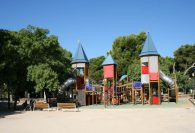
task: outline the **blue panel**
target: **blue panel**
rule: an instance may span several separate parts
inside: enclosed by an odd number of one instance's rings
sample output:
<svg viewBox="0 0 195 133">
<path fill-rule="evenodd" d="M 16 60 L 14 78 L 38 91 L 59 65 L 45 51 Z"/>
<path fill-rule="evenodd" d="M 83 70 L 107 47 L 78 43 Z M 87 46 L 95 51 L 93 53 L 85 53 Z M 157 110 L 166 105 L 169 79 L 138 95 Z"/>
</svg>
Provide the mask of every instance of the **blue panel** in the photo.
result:
<svg viewBox="0 0 195 133">
<path fill-rule="evenodd" d="M 86 90 L 88 91 L 92 91 L 93 90 L 92 85 L 93 84 L 86 84 Z"/>
<path fill-rule="evenodd" d="M 142 83 L 139 81 L 134 81 L 133 84 L 134 89 L 141 89 L 142 87 Z"/>
</svg>

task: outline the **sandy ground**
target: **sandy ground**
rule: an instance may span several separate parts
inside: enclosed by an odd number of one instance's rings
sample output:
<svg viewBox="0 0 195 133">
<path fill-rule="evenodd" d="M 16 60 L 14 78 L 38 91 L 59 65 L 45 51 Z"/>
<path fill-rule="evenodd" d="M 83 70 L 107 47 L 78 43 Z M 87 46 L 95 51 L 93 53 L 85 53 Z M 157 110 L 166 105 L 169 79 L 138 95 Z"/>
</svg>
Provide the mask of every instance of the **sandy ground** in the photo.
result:
<svg viewBox="0 0 195 133">
<path fill-rule="evenodd" d="M 112 133 L 165 133 L 195 133 L 195 108 L 171 108 L 167 109 L 157 108 L 149 108 L 145 109 L 83 109 L 79 112 L 70 112 L 54 111 L 46 112 L 48 111 L 21 112 L 14 114 L 1 116 L 0 121 L 0 133 L 58 133 L 105 133 L 103 132 Z"/>
</svg>

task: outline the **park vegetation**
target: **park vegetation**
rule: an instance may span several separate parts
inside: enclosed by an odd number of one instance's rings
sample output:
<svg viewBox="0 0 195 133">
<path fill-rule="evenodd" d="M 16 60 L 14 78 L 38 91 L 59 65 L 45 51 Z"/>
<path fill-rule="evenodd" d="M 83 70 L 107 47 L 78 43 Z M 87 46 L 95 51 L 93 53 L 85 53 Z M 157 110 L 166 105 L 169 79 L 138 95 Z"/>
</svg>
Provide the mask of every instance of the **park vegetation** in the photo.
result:
<svg viewBox="0 0 195 133">
<path fill-rule="evenodd" d="M 18 31 L 13 31 L 1 29 L 0 30 L 0 93 L 9 97 L 9 94 L 13 94 L 15 98 L 15 107 L 17 101 L 19 97 L 24 97 L 24 92 L 27 91 L 32 94 L 36 94 L 42 91 L 52 92 L 55 94 L 57 94 L 59 86 L 70 76 L 72 76 L 70 63 L 72 58 L 72 53 L 61 47 L 60 43 L 58 41 L 58 37 L 53 35 L 49 35 L 49 30 L 33 26 L 29 26 Z M 131 81 L 140 80 L 140 62 L 139 55 L 142 49 L 144 40 L 146 39 L 146 33 L 142 32 L 137 35 L 133 34 L 118 37 L 113 41 L 112 48 L 107 54 L 111 54 L 117 63 L 117 69 L 118 79 L 126 73 Z M 185 70 L 194 63 L 195 59 L 195 44 L 184 44 L 174 52 L 174 57 L 160 57 L 160 65 L 161 69 L 168 75 L 174 78 L 176 77 L 179 88 L 185 91 L 193 87 L 193 79 L 192 74 L 194 71 L 192 68 L 187 74 L 183 74 Z M 103 69 L 102 64 L 106 57 L 104 56 L 100 56 L 89 60 L 90 64 L 90 80 L 94 83 L 100 83 L 103 78 Z M 162 86 L 166 86 L 166 85 L 162 83 Z"/>
<path fill-rule="evenodd" d="M 60 84 L 67 79 L 70 74 L 71 68 L 70 64 L 71 58 L 71 53 L 61 47 L 58 41 L 57 36 L 49 35 L 49 30 L 36 27 L 32 26 L 27 26 L 29 27 L 19 30 L 21 31 L 16 31 L 0 30 L 0 84 L 1 88 L 7 88 L 8 97 L 10 93 L 14 95 L 15 102 L 14 107 L 16 107 L 16 103 L 19 98 L 20 97 L 24 96 L 24 92 L 27 91 L 31 93 L 35 92 L 39 92 L 43 90 L 51 91 L 56 92 Z"/>
</svg>

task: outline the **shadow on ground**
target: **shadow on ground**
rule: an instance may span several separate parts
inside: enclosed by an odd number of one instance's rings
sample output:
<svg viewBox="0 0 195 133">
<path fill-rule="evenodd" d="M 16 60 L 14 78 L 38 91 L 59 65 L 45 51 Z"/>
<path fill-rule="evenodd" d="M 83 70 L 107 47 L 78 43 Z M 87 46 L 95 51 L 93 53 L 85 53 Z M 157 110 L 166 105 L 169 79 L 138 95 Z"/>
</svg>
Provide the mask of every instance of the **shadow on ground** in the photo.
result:
<svg viewBox="0 0 195 133">
<path fill-rule="evenodd" d="M 20 114 L 24 112 L 22 110 L 21 112 L 21 107 L 19 106 L 18 105 L 15 112 L 13 109 L 13 103 L 10 103 L 10 109 L 8 109 L 8 105 L 7 101 L 0 101 L 0 120 L 2 118 L 6 118 L 4 117 L 11 115 Z"/>
<path fill-rule="evenodd" d="M 22 111 L 0 111 L 0 119 L 5 118 L 10 115 L 13 115 L 25 113 Z"/>
</svg>

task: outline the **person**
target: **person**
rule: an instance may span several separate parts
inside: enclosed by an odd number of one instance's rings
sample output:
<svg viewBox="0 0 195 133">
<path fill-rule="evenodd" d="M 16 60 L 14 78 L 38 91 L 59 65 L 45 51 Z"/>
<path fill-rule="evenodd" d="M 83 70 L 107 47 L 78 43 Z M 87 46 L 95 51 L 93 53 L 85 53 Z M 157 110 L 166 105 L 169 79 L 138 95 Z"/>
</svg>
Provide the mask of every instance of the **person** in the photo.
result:
<svg viewBox="0 0 195 133">
<path fill-rule="evenodd" d="M 33 106 L 34 107 L 35 100 L 31 99 L 30 102 L 30 110 L 34 111 L 33 110 Z"/>
<path fill-rule="evenodd" d="M 25 100 L 25 101 L 22 105 L 23 109 L 26 109 L 27 105 L 27 100 Z"/>
</svg>

